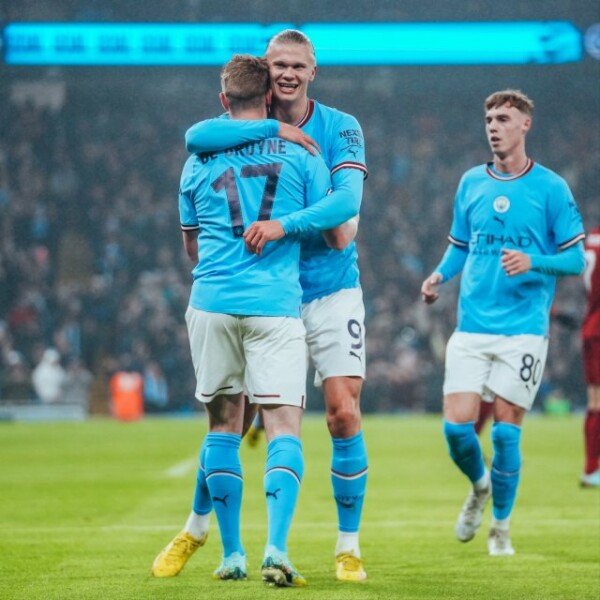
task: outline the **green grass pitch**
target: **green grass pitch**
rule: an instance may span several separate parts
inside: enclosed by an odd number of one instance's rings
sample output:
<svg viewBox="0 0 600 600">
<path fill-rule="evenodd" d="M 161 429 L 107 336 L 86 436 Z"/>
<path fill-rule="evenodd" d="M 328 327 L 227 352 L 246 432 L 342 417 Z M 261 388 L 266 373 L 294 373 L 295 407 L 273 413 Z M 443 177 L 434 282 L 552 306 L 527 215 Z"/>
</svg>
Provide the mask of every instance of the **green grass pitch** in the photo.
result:
<svg viewBox="0 0 600 600">
<path fill-rule="evenodd" d="M 333 579 L 333 547 L 336 539 L 335 510 L 329 486 L 330 445 L 323 418 L 310 416 L 304 422 L 305 476 L 290 540 L 290 557 L 308 580 L 309 588 L 281 590 L 265 588 L 258 573 L 267 529 L 262 484 L 265 445 L 243 451 L 245 494 L 242 522 L 244 541 L 249 560 L 248 582 L 216 582 L 210 578 L 222 551 L 214 517 L 209 538 L 178 577 L 166 580 L 153 579 L 148 572 L 154 556 L 182 526 L 189 510 L 194 476 L 195 456 L 206 428 L 202 420 L 149 419 L 132 425 L 99 419 L 79 424 L 0 424 L 0 599 L 207 599 L 296 597 L 326 599 L 544 599 L 598 599 L 600 595 L 600 507 L 598 491 L 578 489 L 577 482 L 581 464 L 581 419 L 531 417 L 524 426 L 522 480 L 512 528 L 516 557 L 489 558 L 485 549 L 489 508 L 481 531 L 471 543 L 461 544 L 453 538 L 454 519 L 469 488 L 447 457 L 438 417 L 378 417 L 364 419 L 370 468 L 361 539 L 369 580 L 363 584 L 342 584 Z M 489 456 L 489 439 L 484 445 Z"/>
</svg>

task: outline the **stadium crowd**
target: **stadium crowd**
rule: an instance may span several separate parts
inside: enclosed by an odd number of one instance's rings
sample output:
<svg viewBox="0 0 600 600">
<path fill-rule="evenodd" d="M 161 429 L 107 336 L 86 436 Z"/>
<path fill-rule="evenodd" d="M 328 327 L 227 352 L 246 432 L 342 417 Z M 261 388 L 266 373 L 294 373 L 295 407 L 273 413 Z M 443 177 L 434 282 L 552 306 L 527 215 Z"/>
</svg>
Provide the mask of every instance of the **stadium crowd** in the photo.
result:
<svg viewBox="0 0 600 600">
<path fill-rule="evenodd" d="M 91 385 L 106 399 L 108 376 L 117 370 L 134 370 L 145 376 L 146 403 L 157 408 L 194 409 L 194 379 L 183 317 L 188 300 L 191 266 L 181 247 L 176 198 L 179 178 L 185 155 L 183 132 L 195 119 L 215 113 L 214 89 L 206 83 L 206 94 L 196 95 L 192 112 L 172 110 L 148 96 L 142 111 L 134 100 L 119 95 L 111 102 L 69 90 L 61 107 L 55 110 L 15 99 L 0 117 L 0 400 L 46 400 L 36 391 L 32 374 L 52 347 L 59 353 L 65 389 L 75 380 L 82 399 Z M 466 115 L 464 105 L 443 102 L 443 112 L 434 104 L 413 108 L 399 120 L 394 103 L 380 103 L 366 91 L 350 108 L 332 98 L 323 100 L 355 114 L 364 128 L 370 176 L 366 183 L 358 237 L 362 283 L 367 311 L 368 375 L 363 397 L 365 410 L 439 409 L 445 342 L 454 326 L 456 294 L 446 292 L 428 313 L 419 298 L 420 284 L 442 254 L 451 220 L 452 200 L 459 176 L 468 168 L 489 158 L 479 113 Z M 597 170 L 600 150 L 594 135 L 599 123 L 566 107 L 560 122 L 535 123 L 529 146 L 532 158 L 564 175 L 575 192 L 587 229 L 600 222 Z M 578 324 L 582 316 L 584 296 L 581 281 L 571 277 L 559 284 L 544 394 L 553 393 L 583 402 L 584 387 L 580 377 Z M 368 109 L 376 102 L 380 108 L 375 114 Z M 95 383 L 82 373 L 93 372 Z"/>
</svg>

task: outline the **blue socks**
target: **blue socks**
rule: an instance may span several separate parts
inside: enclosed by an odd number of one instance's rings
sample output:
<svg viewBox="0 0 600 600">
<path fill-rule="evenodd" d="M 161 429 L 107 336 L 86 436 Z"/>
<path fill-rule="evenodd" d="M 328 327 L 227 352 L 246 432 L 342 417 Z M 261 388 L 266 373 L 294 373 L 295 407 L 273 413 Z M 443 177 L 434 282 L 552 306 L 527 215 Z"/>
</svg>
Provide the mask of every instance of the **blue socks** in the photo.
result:
<svg viewBox="0 0 600 600">
<path fill-rule="evenodd" d="M 210 513 L 213 507 L 209 490 L 207 485 L 205 468 L 206 454 L 207 439 L 206 437 L 200 451 L 199 467 L 197 474 L 197 479 L 192 508 L 193 512 L 199 515 L 206 515 Z"/>
<path fill-rule="evenodd" d="M 475 431 L 474 422 L 462 423 L 452 423 L 444 420 L 444 431 L 450 455 L 452 459 L 462 472 L 474 483 L 481 479 L 485 473 L 485 465 L 479 440 Z"/>
<path fill-rule="evenodd" d="M 496 422 L 492 429 L 492 440 L 494 451 L 491 473 L 493 508 L 493 515 L 496 520 L 504 520 L 510 516 L 515 499 L 519 481 L 521 461 L 520 448 L 521 427 L 503 422 Z"/>
<path fill-rule="evenodd" d="M 289 435 L 281 435 L 271 440 L 267 449 L 267 458 L 264 479 L 264 488 L 267 502 L 268 528 L 267 555 L 274 552 L 287 553 L 287 538 L 297 500 L 304 467 L 301 441 L 296 437 Z"/>
<path fill-rule="evenodd" d="M 204 444 L 205 448 L 205 455 L 204 462 L 206 477 L 206 481 L 219 525 L 223 547 L 223 556 L 227 557 L 235 552 L 245 555 L 240 538 L 240 517 L 243 483 L 239 453 L 241 436 L 233 433 L 211 433 L 207 434 Z"/>
<path fill-rule="evenodd" d="M 361 431 L 351 438 L 332 438 L 333 450 L 331 473 L 331 479 L 335 501 L 337 506 L 339 531 L 354 533 L 359 530 L 367 479 L 368 465 L 365 444 Z"/>
</svg>

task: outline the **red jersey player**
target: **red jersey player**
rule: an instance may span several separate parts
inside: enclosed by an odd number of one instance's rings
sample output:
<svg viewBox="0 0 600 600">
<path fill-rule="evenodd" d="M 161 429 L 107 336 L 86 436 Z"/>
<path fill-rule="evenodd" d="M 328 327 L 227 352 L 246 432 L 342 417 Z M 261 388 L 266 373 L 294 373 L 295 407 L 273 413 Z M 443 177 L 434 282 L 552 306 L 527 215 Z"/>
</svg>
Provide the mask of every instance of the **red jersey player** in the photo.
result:
<svg viewBox="0 0 600 600">
<path fill-rule="evenodd" d="M 581 486 L 586 487 L 600 487 L 600 227 L 595 227 L 585 240 L 586 270 L 584 276 L 588 305 L 582 328 L 583 355 L 585 378 L 586 378 L 588 402 L 584 427 L 585 451 L 586 457 L 584 473 L 581 478 Z"/>
</svg>

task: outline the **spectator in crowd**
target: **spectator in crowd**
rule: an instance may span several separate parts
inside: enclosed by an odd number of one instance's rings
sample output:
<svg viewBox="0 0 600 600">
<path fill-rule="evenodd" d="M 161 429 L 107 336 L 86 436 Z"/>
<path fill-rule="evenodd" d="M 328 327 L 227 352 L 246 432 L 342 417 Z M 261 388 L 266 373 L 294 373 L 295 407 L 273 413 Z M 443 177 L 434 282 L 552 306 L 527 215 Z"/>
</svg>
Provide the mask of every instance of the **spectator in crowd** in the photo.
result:
<svg viewBox="0 0 600 600">
<path fill-rule="evenodd" d="M 42 403 L 47 404 L 52 404 L 64 401 L 64 388 L 66 381 L 66 373 L 60 363 L 60 355 L 56 349 L 52 348 L 48 348 L 44 352 L 41 360 L 32 373 L 32 382 L 37 396 Z"/>
<path fill-rule="evenodd" d="M 17 352 L 12 350 L 8 353 L 7 360 L 7 367 L 5 371 L 5 375 L 2 382 L 2 392 L 0 395 L 0 399 L 9 402 L 24 402 L 31 401 L 35 398 L 35 393 L 31 384 L 31 375 L 22 356 Z"/>
</svg>

